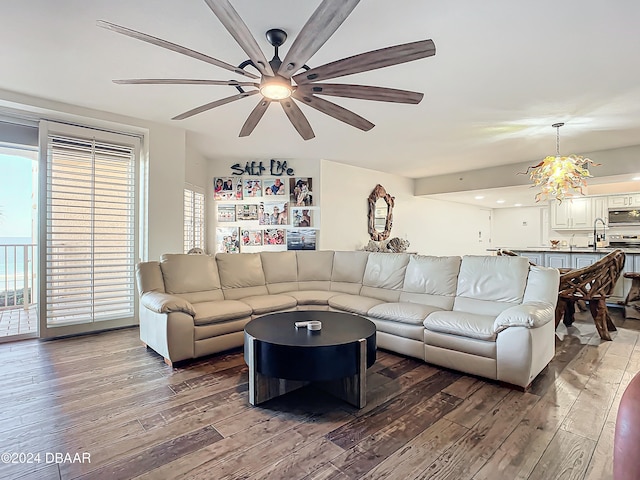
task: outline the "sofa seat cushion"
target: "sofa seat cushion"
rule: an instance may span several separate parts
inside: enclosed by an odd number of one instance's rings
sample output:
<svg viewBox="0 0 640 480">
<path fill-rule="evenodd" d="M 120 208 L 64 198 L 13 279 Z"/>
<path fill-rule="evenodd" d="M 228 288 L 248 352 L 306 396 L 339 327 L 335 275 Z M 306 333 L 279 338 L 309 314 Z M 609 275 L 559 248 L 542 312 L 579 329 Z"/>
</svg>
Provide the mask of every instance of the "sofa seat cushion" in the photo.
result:
<svg viewBox="0 0 640 480">
<path fill-rule="evenodd" d="M 296 307 L 297 303 L 296 299 L 290 295 L 282 294 L 273 294 L 271 295 L 261 295 L 245 297 L 240 301 L 250 306 L 256 316 L 272 312 L 294 308 Z"/>
<path fill-rule="evenodd" d="M 339 292 L 319 290 L 302 290 L 300 291 L 295 291 L 287 292 L 286 294 L 296 299 L 298 305 L 327 305 L 330 298 L 340 294 Z"/>
<path fill-rule="evenodd" d="M 456 335 L 488 341 L 496 341 L 496 334 L 494 330 L 494 322 L 496 317 L 493 315 L 483 315 L 457 311 L 438 311 L 429 315 L 423 322 L 425 328 L 431 331 Z"/>
<path fill-rule="evenodd" d="M 361 315 L 367 315 L 370 309 L 380 304 L 385 303 L 383 300 L 357 295 L 345 294 L 338 294 L 338 295 L 331 297 L 328 302 L 331 307 L 336 309 Z"/>
<path fill-rule="evenodd" d="M 247 317 L 251 315 L 252 311 L 251 307 L 242 302 L 234 300 L 221 300 L 215 301 L 197 303 L 193 305 L 195 311 L 194 320 L 194 324 L 199 326 L 236 319 Z"/>
<path fill-rule="evenodd" d="M 401 302 L 395 303 L 382 303 L 371 308 L 368 313 L 368 316 L 381 319 L 416 325 L 422 325 L 426 317 L 430 314 L 437 311 L 442 311 L 443 309 L 433 306 L 415 303 Z"/>
</svg>

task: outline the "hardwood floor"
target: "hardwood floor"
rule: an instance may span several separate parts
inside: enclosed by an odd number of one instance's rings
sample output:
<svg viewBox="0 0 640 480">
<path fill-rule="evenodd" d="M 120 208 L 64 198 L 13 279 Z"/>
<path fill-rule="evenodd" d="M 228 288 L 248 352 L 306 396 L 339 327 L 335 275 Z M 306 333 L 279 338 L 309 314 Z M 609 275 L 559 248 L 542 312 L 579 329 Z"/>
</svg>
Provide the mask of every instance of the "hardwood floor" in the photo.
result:
<svg viewBox="0 0 640 480">
<path fill-rule="evenodd" d="M 310 387 L 255 407 L 248 405 L 247 370 L 240 350 L 169 368 L 160 356 L 140 345 L 137 328 L 47 342 L 31 341 L 0 344 L 0 453 L 13 453 L 8 459 L 33 463 L 0 463 L 0 479 L 171 479 L 425 479 L 577 479 L 604 480 L 612 478 L 613 433 L 620 396 L 635 373 L 640 370 L 640 320 L 623 320 L 619 309 L 612 311 L 618 329 L 611 342 L 601 342 L 592 321 L 580 313 L 574 328 L 557 327 L 556 356 L 526 393 L 380 350 L 376 364 L 368 372 L 368 405 L 360 410 Z M 18 452 L 41 457 L 18 457 Z"/>
</svg>

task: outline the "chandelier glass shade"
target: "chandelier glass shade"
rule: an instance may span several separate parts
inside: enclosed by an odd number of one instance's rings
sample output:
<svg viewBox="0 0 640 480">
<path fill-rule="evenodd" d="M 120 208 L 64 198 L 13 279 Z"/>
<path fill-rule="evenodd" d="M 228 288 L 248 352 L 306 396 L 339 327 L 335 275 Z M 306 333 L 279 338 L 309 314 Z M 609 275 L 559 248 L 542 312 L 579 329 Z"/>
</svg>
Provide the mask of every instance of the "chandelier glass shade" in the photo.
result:
<svg viewBox="0 0 640 480">
<path fill-rule="evenodd" d="M 557 123 L 551 126 L 557 129 L 557 144 L 556 155 L 546 157 L 538 164 L 527 169 L 534 186 L 538 186 L 542 189 L 536 196 L 536 202 L 553 198 L 561 202 L 566 198 L 578 193 L 584 195 L 583 188 L 587 186 L 586 178 L 592 177 L 588 169 L 589 164 L 596 166 L 600 165 L 587 158 L 577 155 L 561 156 L 559 152 L 559 129 L 565 123 Z"/>
</svg>

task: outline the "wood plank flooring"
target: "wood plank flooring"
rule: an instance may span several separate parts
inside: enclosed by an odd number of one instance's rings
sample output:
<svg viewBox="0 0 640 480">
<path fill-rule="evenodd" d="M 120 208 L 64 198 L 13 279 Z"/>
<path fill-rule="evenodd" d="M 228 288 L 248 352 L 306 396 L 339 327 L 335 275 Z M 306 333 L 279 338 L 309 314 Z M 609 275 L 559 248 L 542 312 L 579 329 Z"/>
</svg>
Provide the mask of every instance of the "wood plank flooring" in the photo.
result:
<svg viewBox="0 0 640 480">
<path fill-rule="evenodd" d="M 622 320 L 620 309 L 611 310 L 618 329 L 611 342 L 601 342 L 587 313 L 580 313 L 573 328 L 558 327 L 555 357 L 526 393 L 497 384 L 380 350 L 376 364 L 368 372 L 368 406 L 359 410 L 311 386 L 253 408 L 248 404 L 247 371 L 240 349 L 169 368 L 158 355 L 140 345 L 137 328 L 45 342 L 30 340 L 0 345 L 0 453 L 14 454 L 0 462 L 0 479 L 306 479 L 436 479 L 467 480 L 512 479 L 564 479 L 611 480 L 613 439 L 617 409 L 623 390 L 640 367 L 640 320 Z"/>
</svg>

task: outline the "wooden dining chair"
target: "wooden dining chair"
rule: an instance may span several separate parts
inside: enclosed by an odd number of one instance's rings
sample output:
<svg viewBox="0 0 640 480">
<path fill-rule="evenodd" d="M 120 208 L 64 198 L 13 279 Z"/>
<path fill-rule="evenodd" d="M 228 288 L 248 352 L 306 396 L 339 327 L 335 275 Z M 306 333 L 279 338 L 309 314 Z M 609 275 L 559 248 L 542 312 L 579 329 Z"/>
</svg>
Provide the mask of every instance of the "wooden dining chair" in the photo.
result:
<svg viewBox="0 0 640 480">
<path fill-rule="evenodd" d="M 588 267 L 572 270 L 561 274 L 555 322 L 557 326 L 565 314 L 569 302 L 587 301 L 599 335 L 604 340 L 611 340 L 609 332 L 617 329 L 612 321 L 605 301 L 612 293 L 616 283 L 619 278 L 625 263 L 625 255 L 622 250 L 616 249 Z"/>
</svg>

